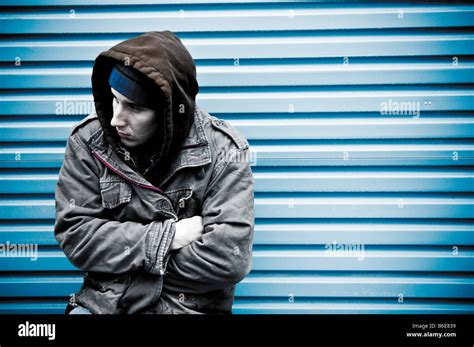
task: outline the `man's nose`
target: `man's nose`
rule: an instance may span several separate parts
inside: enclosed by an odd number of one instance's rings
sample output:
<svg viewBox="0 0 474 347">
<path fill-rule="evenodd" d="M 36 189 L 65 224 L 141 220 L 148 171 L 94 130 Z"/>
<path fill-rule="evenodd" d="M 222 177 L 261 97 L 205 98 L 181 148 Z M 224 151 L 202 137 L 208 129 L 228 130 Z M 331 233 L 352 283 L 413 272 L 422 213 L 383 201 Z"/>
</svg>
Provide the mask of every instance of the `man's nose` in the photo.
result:
<svg viewBox="0 0 474 347">
<path fill-rule="evenodd" d="M 120 105 L 118 105 L 114 108 L 113 112 L 113 116 L 110 124 L 113 127 L 123 128 L 126 124 L 126 120 L 127 116 L 126 113 Z"/>
</svg>

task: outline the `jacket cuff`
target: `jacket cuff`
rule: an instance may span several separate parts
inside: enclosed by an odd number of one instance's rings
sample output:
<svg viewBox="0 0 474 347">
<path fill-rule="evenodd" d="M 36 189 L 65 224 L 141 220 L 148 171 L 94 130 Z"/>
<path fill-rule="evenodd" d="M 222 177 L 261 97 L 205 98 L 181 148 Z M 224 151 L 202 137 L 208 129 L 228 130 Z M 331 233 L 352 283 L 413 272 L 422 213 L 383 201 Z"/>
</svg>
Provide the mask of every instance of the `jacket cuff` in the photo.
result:
<svg viewBox="0 0 474 347">
<path fill-rule="evenodd" d="M 145 270 L 151 274 L 160 275 L 164 275 L 169 258 L 170 248 L 176 230 L 175 225 L 175 221 L 172 219 L 168 219 L 162 222 L 152 222 L 148 232 L 145 246 L 146 250 Z"/>
</svg>

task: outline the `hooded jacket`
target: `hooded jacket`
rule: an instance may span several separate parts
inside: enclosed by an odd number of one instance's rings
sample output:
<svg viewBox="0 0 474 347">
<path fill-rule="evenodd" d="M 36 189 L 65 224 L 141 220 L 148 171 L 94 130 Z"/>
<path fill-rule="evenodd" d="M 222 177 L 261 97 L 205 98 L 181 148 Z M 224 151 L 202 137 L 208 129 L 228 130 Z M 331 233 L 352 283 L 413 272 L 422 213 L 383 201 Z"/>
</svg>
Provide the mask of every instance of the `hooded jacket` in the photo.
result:
<svg viewBox="0 0 474 347">
<path fill-rule="evenodd" d="M 136 169 L 155 178 L 160 172 L 151 173 L 152 170 L 168 164 L 167 159 L 176 153 L 179 146 L 188 134 L 194 120 L 195 98 L 199 89 L 196 77 L 196 69 L 193 59 L 181 42 L 172 32 L 150 32 L 122 42 L 110 49 L 102 53 L 97 57 L 93 68 L 92 79 L 92 88 L 96 111 L 107 141 L 114 148 L 119 148 L 119 153 L 133 157 L 130 163 L 135 164 Z M 116 130 L 109 124 L 113 116 L 112 103 L 113 98 L 108 81 L 112 68 L 117 62 L 135 69 L 151 80 L 147 88 L 156 89 L 157 104 L 162 107 L 157 109 L 160 124 L 158 133 L 146 143 L 131 151 L 121 146 Z M 150 162 L 144 164 L 144 169 L 137 163 L 148 157 Z"/>
<path fill-rule="evenodd" d="M 149 32 L 121 43 L 98 55 L 93 69 L 92 82 L 96 111 L 74 127 L 67 141 L 65 156 L 56 188 L 56 213 L 55 236 L 71 263 L 86 272 L 81 290 L 73 296 L 73 303 L 83 306 L 95 313 L 231 313 L 235 286 L 250 271 L 254 218 L 254 180 L 250 167 L 249 144 L 241 134 L 226 122 L 210 115 L 195 104 L 198 87 L 194 62 L 180 40 L 170 32 Z M 123 158 L 122 147 L 110 124 L 112 116 L 112 96 L 107 82 L 112 67 L 116 62 L 128 62 L 133 67 L 149 78 L 163 102 L 160 132 L 149 145 L 150 161 L 143 171 Z M 204 234 L 189 245 L 175 251 L 170 251 L 176 221 L 197 215 L 203 216 Z"/>
</svg>

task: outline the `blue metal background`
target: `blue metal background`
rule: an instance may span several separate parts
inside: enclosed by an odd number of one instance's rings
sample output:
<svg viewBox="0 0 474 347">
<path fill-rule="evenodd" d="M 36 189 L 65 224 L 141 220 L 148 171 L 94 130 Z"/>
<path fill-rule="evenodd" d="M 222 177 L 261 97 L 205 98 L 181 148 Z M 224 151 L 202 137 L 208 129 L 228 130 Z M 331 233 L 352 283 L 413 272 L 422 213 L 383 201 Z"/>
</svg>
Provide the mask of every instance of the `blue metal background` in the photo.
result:
<svg viewBox="0 0 474 347">
<path fill-rule="evenodd" d="M 78 290 L 82 276 L 67 260 L 53 237 L 55 185 L 70 127 L 85 116 L 81 113 L 57 114 L 56 104 L 63 101 L 91 102 L 90 75 L 93 60 L 98 53 L 127 38 L 149 30 L 171 30 L 177 32 L 197 62 L 200 87 L 199 104 L 210 113 L 230 121 L 247 136 L 256 155 L 256 226 L 253 272 L 238 286 L 234 312 L 242 313 L 474 313 L 474 106 L 474 7 L 469 5 L 424 4 L 329 3 L 305 1 L 167 1 L 115 1 L 113 5 L 103 0 L 3 0 L 0 15 L 0 243 L 35 243 L 40 245 L 39 259 L 0 257 L 0 313 L 62 313 L 69 294 Z M 364 244 L 364 259 L 329 256 L 324 246 L 333 242 Z M 382 101 L 420 103 L 421 116 L 379 114 Z"/>
</svg>

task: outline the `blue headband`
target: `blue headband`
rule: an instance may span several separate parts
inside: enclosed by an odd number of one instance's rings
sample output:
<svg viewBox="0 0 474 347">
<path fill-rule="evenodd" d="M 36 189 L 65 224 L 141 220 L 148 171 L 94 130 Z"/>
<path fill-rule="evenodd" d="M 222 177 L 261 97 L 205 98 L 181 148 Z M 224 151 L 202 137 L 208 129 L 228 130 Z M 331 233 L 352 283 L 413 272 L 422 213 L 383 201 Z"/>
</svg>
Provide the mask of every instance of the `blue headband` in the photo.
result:
<svg viewBox="0 0 474 347">
<path fill-rule="evenodd" d="M 123 95 L 138 105 L 151 108 L 155 105 L 157 97 L 150 86 L 150 81 L 143 74 L 132 68 L 119 63 L 112 68 L 109 80 L 109 85 Z"/>
</svg>

